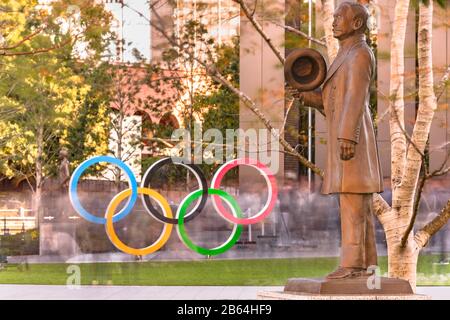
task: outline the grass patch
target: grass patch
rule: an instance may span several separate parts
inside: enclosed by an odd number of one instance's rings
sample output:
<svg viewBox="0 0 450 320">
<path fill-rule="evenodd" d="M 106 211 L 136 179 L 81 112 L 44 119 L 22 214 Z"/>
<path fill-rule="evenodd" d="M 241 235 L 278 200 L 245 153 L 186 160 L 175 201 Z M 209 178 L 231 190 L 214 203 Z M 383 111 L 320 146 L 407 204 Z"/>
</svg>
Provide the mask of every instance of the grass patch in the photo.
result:
<svg viewBox="0 0 450 320">
<path fill-rule="evenodd" d="M 240 260 L 213 260 L 191 261 L 119 263 L 95 263 L 79 264 L 81 275 L 81 284 L 88 285 L 95 281 L 101 284 L 107 284 L 109 279 L 115 285 L 163 285 L 167 286 L 184 285 L 188 286 L 199 285 L 247 286 L 276 285 L 284 285 L 287 279 L 293 277 L 322 277 L 337 267 L 338 258 L 294 258 L 292 259 L 262 259 Z M 70 264 L 45 264 L 15 265 L 11 264 L 0 272 L 0 284 L 42 284 L 65 285 L 68 277 L 67 269 Z M 450 265 L 442 265 L 434 264 L 439 261 L 439 256 L 423 256 L 419 259 L 418 274 L 418 285 L 450 285 Z M 387 271 L 387 257 L 381 257 L 379 262 L 382 275 Z"/>
</svg>

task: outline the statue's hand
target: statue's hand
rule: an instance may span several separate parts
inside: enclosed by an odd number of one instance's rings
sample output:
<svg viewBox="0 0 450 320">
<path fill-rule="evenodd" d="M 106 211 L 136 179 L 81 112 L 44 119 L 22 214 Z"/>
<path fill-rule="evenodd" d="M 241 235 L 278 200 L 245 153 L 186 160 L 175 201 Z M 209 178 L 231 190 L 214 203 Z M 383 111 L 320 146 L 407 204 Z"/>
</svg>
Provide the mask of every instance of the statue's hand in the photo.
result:
<svg viewBox="0 0 450 320">
<path fill-rule="evenodd" d="M 312 105 L 312 101 L 311 92 L 303 92 L 297 91 L 295 97 L 299 99 L 300 103 L 304 104 L 305 105 L 310 106 Z"/>
<path fill-rule="evenodd" d="M 355 154 L 355 147 L 356 143 L 352 141 L 343 139 L 339 139 L 340 151 L 340 156 L 341 160 L 347 161 L 353 158 Z"/>
<path fill-rule="evenodd" d="M 305 91 L 301 92 L 297 92 L 296 98 L 298 98 L 300 102 L 306 106 L 321 109 L 323 108 L 322 95 L 320 91 Z"/>
</svg>

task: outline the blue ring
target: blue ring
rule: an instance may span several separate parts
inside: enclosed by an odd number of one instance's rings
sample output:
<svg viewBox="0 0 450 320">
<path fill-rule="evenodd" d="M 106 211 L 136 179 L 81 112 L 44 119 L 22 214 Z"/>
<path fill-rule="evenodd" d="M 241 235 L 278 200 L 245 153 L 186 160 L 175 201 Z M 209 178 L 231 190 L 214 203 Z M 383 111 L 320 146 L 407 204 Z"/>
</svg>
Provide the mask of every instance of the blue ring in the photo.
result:
<svg viewBox="0 0 450 320">
<path fill-rule="evenodd" d="M 85 210 L 80 201 L 77 194 L 77 186 L 82 173 L 89 167 L 94 164 L 101 162 L 106 162 L 117 165 L 119 167 L 127 174 L 129 182 L 129 188 L 131 189 L 132 193 L 126 205 L 123 209 L 113 216 L 113 222 L 119 221 L 130 213 L 138 197 L 137 187 L 137 181 L 130 167 L 119 159 L 108 156 L 95 156 L 81 163 L 73 173 L 69 185 L 69 197 L 73 207 L 79 215 L 88 221 L 99 224 L 106 224 L 106 218 L 96 216 Z"/>
</svg>

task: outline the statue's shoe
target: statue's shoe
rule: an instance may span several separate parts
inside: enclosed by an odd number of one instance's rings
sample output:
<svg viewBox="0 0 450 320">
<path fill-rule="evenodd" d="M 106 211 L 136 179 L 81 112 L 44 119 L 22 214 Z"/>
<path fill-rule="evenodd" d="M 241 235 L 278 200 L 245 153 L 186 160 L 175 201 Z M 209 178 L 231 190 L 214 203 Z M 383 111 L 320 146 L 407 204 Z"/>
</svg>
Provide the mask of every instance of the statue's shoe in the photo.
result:
<svg viewBox="0 0 450 320">
<path fill-rule="evenodd" d="M 340 279 L 356 277 L 362 276 L 366 273 L 366 269 L 364 268 L 356 268 L 342 267 L 338 267 L 336 270 L 326 276 L 326 279 L 330 280 L 333 279 Z"/>
</svg>

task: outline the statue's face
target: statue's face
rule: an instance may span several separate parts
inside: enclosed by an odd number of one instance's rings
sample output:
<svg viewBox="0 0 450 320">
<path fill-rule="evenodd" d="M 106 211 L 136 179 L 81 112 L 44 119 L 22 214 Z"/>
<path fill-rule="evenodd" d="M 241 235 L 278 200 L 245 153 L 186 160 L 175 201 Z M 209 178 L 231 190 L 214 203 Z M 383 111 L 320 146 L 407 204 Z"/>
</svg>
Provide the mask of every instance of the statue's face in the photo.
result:
<svg viewBox="0 0 450 320">
<path fill-rule="evenodd" d="M 356 33 L 359 28 L 360 28 L 362 23 L 361 19 L 355 19 L 354 15 L 350 7 L 346 5 L 340 5 L 335 11 L 333 15 L 334 18 L 332 26 L 333 26 L 333 36 L 339 40 L 343 40 Z"/>
</svg>

